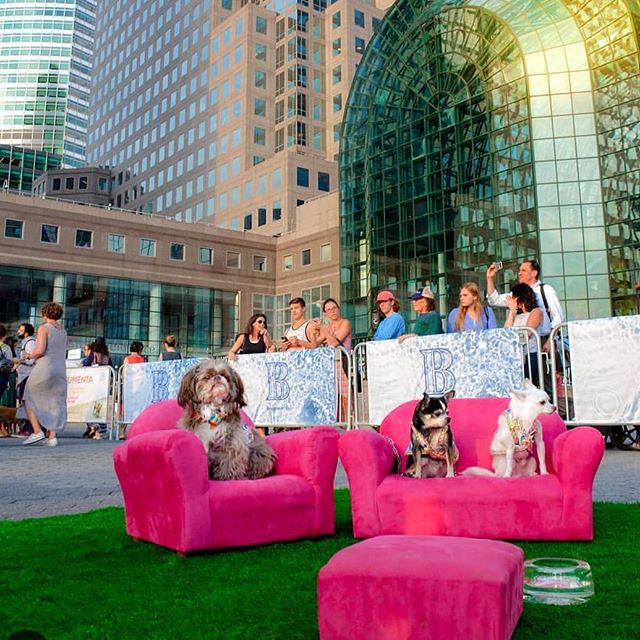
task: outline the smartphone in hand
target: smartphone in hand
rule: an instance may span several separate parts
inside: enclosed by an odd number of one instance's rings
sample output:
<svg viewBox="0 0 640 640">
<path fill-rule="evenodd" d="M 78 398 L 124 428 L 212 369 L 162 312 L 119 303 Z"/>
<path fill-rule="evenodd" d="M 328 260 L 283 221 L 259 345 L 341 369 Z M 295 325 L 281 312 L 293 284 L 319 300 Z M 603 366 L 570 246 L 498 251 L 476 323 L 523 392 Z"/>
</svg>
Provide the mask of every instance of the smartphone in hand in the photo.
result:
<svg viewBox="0 0 640 640">
<path fill-rule="evenodd" d="M 501 261 L 497 261 L 493 263 L 494 268 L 498 271 L 503 269 L 503 262 Z"/>
</svg>

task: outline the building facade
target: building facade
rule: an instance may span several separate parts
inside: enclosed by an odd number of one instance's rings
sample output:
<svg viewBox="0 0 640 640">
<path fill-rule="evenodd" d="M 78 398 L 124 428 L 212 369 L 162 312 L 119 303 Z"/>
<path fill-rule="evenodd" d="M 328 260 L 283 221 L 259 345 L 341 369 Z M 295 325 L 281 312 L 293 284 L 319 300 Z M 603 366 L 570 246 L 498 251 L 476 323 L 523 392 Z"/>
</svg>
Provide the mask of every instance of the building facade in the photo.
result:
<svg viewBox="0 0 640 640">
<path fill-rule="evenodd" d="M 384 11 L 362 0 L 339 0 L 329 6 L 326 0 L 251 2 L 232 0 L 125 1 L 107 0 L 100 4 L 97 26 L 94 84 L 90 113 L 89 164 L 111 167 L 114 174 L 113 207 L 165 215 L 185 222 L 209 221 L 225 229 L 254 231 L 267 235 L 294 231 L 297 227 L 296 208 L 308 200 L 337 189 L 337 158 L 340 126 L 347 91 L 365 47 Z"/>
<path fill-rule="evenodd" d="M 309 317 L 321 317 L 321 297 L 338 296 L 339 288 L 337 270 L 329 260 L 338 255 L 337 196 L 328 210 L 322 199 L 299 208 L 311 233 L 274 237 L 223 230 L 205 222 L 188 225 L 159 216 L 128 213 L 47 198 L 21 196 L 8 192 L 0 193 L 0 322 L 14 332 L 22 321 L 38 325 L 41 304 L 53 300 L 65 306 L 64 323 L 70 338 L 70 348 L 77 348 L 99 336 L 105 337 L 117 364 L 128 352 L 129 341 L 141 339 L 150 360 L 158 355 L 165 335 L 174 334 L 184 356 L 225 354 L 253 312 L 264 312 L 274 338 L 279 338 L 290 321 L 288 306 L 290 298 L 302 295 L 309 302 Z"/>
<path fill-rule="evenodd" d="M 376 290 L 390 288 L 403 297 L 428 281 L 438 293 L 441 311 L 455 305 L 459 287 L 469 279 L 483 285 L 485 268 L 495 259 L 505 262 L 501 287 L 515 280 L 519 261 L 536 256 L 541 263 L 543 280 L 557 289 L 570 320 L 635 312 L 634 284 L 640 280 L 640 170 L 640 66 L 638 46 L 640 4 L 635 0 L 537 0 L 525 4 L 516 0 L 466 0 L 462 2 L 399 0 L 387 14 L 358 69 L 347 104 L 340 159 L 342 299 L 359 335 L 367 335 Z"/>
<path fill-rule="evenodd" d="M 81 166 L 85 162 L 87 124 L 95 23 L 96 0 L 26 0 L 22 2 L 3 3 L 0 7 L 0 144 L 35 150 L 59 156 L 65 166 Z"/>
</svg>

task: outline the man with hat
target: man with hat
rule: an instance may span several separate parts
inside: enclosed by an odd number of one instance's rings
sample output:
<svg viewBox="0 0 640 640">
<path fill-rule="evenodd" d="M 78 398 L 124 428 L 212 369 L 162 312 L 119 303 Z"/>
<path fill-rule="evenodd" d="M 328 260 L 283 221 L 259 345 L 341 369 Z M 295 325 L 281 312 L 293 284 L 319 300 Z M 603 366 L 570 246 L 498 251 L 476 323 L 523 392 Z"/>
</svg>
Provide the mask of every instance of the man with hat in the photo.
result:
<svg viewBox="0 0 640 640">
<path fill-rule="evenodd" d="M 416 312 L 417 316 L 413 326 L 413 332 L 404 335 L 399 338 L 399 342 L 403 342 L 406 338 L 418 336 L 436 335 L 444 333 L 440 314 L 436 311 L 435 296 L 431 289 L 425 286 L 420 288 L 409 297 L 412 302 L 414 311 Z"/>
</svg>

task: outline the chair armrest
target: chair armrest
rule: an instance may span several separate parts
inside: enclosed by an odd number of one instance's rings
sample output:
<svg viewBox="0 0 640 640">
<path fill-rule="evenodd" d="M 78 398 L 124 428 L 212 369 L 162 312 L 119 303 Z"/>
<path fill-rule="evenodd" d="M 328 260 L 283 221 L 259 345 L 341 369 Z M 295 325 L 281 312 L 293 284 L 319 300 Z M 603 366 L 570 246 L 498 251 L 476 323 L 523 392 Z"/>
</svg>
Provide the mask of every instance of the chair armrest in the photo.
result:
<svg viewBox="0 0 640 640">
<path fill-rule="evenodd" d="M 349 431 L 341 436 L 339 444 L 339 454 L 348 478 L 351 496 L 353 528 L 354 536 L 360 538 L 379 535 L 380 529 L 376 497 L 376 490 L 384 478 L 391 474 L 394 462 L 394 454 L 390 443 L 381 435 L 371 430 L 361 429 Z"/>
<path fill-rule="evenodd" d="M 322 426 L 278 433 L 268 436 L 267 441 L 272 447 L 276 453 L 277 459 L 274 470 L 275 475 L 291 474 L 302 477 L 315 485 L 330 483 L 333 487 L 338 455 L 337 451 L 339 435 L 334 428 Z"/>
<path fill-rule="evenodd" d="M 601 433 L 593 427 L 584 426 L 574 428 L 561 434 L 553 441 L 552 450 L 552 457 L 553 467 L 562 485 L 566 486 L 587 488 L 591 489 L 594 478 L 604 453 L 604 439 Z"/>
<path fill-rule="evenodd" d="M 143 433 L 114 449 L 114 465 L 124 497 L 127 526 L 127 531 L 130 535 L 183 552 L 206 548 L 211 538 L 211 518 L 208 497 L 209 484 L 207 459 L 203 445 L 195 434 L 179 429 L 166 430 Z"/>
</svg>

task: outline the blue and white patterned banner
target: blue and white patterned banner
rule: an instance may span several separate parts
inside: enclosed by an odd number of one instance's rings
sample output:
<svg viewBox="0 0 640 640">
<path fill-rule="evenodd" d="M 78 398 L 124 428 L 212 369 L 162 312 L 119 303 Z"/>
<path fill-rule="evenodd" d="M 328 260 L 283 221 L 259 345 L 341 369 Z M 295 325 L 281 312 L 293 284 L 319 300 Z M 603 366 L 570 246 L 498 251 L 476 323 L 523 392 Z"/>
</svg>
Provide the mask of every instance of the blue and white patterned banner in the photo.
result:
<svg viewBox="0 0 640 640">
<path fill-rule="evenodd" d="M 453 389 L 458 397 L 507 396 L 510 388 L 521 388 L 523 384 L 522 354 L 518 332 L 509 328 L 477 332 L 470 332 L 411 338 L 401 344 L 396 340 L 375 341 L 367 344 L 367 371 L 370 423 L 377 424 L 394 408 L 405 401 L 420 398 L 425 391 L 432 395 L 441 395 Z"/>
<path fill-rule="evenodd" d="M 640 424 L 640 377 L 638 373 L 640 360 L 640 315 L 570 322 L 568 325 L 575 422 L 587 424 Z"/>
<path fill-rule="evenodd" d="M 239 356 L 237 361 L 230 363 L 239 373 L 245 386 L 245 393 L 248 404 L 245 410 L 255 424 L 263 426 L 310 425 L 333 424 L 336 420 L 337 403 L 334 355 L 333 349 L 314 349 L 310 350 L 292 350 L 287 352 Z M 186 371 L 198 363 L 200 359 L 191 359 L 126 366 L 123 376 L 123 388 L 124 422 L 131 423 L 146 406 L 163 399 L 177 397 L 181 379 Z"/>
</svg>

